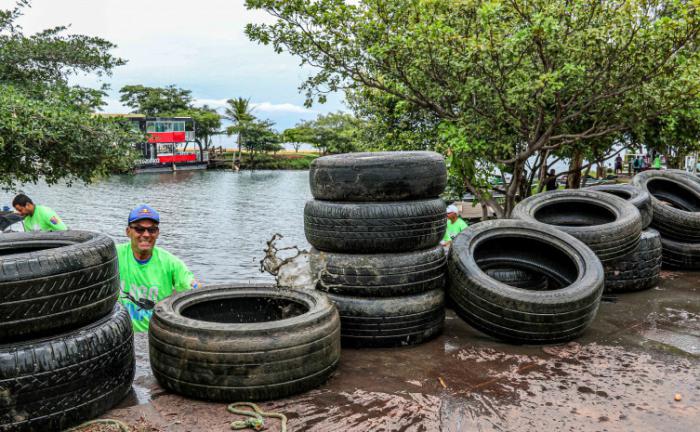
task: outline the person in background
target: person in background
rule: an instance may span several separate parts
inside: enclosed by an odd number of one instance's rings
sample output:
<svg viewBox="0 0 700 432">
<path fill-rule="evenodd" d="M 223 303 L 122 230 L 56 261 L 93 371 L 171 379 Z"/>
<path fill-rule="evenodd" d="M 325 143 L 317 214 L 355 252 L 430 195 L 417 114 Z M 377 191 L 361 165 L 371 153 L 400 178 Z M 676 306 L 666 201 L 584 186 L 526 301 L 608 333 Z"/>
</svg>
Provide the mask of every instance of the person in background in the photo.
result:
<svg viewBox="0 0 700 432">
<path fill-rule="evenodd" d="M 180 292 L 199 287 L 193 275 L 181 260 L 165 250 L 155 245 L 159 235 L 159 228 L 160 218 L 159 213 L 148 205 L 140 205 L 130 212 L 126 232 L 131 242 L 118 245 L 117 250 L 121 290 L 122 296 L 119 301 L 126 307 L 130 314 L 133 328 L 135 332 L 143 332 L 147 331 L 153 311 L 140 308 L 135 302 L 141 299 L 147 299 L 157 303 L 176 292 Z"/>
<path fill-rule="evenodd" d="M 641 156 L 637 156 L 634 160 L 633 165 L 633 169 L 635 174 L 639 173 L 641 171 L 643 163 Z"/>
<path fill-rule="evenodd" d="M 616 175 L 619 174 L 621 175 L 622 174 L 622 170 L 623 160 L 619 153 L 615 160 L 615 166 L 614 171 Z"/>
<path fill-rule="evenodd" d="M 548 176 L 545 180 L 545 190 L 548 191 L 557 190 L 558 186 L 556 180 L 556 174 L 554 169 L 550 169 Z"/>
<path fill-rule="evenodd" d="M 458 214 L 458 208 L 454 205 L 450 205 L 446 207 L 447 226 L 446 231 L 441 244 L 448 247 L 450 246 L 453 239 L 462 231 L 468 227 L 468 225 Z"/>
<path fill-rule="evenodd" d="M 66 231 L 67 227 L 55 211 L 48 207 L 43 205 L 35 205 L 31 198 L 24 194 L 18 194 L 13 198 L 12 205 L 15 209 L 23 218 L 23 224 L 25 232 L 33 232 Z"/>
<path fill-rule="evenodd" d="M 661 168 L 661 158 L 660 154 L 656 154 L 653 160 L 652 164 L 652 168 L 656 170 L 660 170 Z"/>
</svg>

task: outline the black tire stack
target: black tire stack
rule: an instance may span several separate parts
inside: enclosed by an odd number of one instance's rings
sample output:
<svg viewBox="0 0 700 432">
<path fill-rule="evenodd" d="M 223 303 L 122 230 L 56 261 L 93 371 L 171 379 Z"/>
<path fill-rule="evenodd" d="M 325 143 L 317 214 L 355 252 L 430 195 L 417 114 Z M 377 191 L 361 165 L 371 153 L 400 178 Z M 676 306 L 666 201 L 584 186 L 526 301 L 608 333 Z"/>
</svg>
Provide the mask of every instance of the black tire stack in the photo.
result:
<svg viewBox="0 0 700 432">
<path fill-rule="evenodd" d="M 609 263 L 605 264 L 605 291 L 616 293 L 639 291 L 651 288 L 658 285 L 662 260 L 661 239 L 659 232 L 648 226 L 652 223 L 653 211 L 651 196 L 647 191 L 630 184 L 596 185 L 586 190 L 594 190 L 611 194 L 626 200 L 637 208 L 640 214 L 643 229 L 638 246 L 631 253 Z"/>
<path fill-rule="evenodd" d="M 670 170 L 660 171 L 652 170 L 637 174 L 632 181 L 634 185 L 649 193 L 653 210 L 653 215 L 651 226 L 659 231 L 663 265 L 671 269 L 694 270 L 700 270 L 700 182 L 696 176 L 681 170 Z"/>
<path fill-rule="evenodd" d="M 635 186 L 627 185 L 605 185 L 579 190 L 570 190 L 547 192 L 530 197 L 517 205 L 512 215 L 516 218 L 548 224 L 572 235 L 591 247 L 603 264 L 605 271 L 605 291 L 618 293 L 645 290 L 658 284 L 661 262 L 661 247 L 659 234 L 656 230 L 647 228 L 652 219 L 653 213 L 649 194 Z"/>
<path fill-rule="evenodd" d="M 345 346 L 394 346 L 420 343 L 438 335 L 442 330 L 444 319 L 445 254 L 439 243 L 444 235 L 446 223 L 445 204 L 438 196 L 445 189 L 447 174 L 443 156 L 432 152 L 382 152 L 344 154 L 319 158 L 312 163 L 310 174 L 311 191 L 315 199 L 307 202 L 304 212 L 306 238 L 316 250 L 312 250 L 312 264 L 319 277 L 317 289 L 327 292 L 339 308 L 341 320 L 341 340 Z"/>
<path fill-rule="evenodd" d="M 37 431 L 60 430 L 98 416 L 118 402 L 129 392 L 134 374 L 133 332 L 128 312 L 116 302 L 119 291 L 119 281 L 116 252 L 113 241 L 103 234 L 81 231 L 0 234 L 0 360 L 0 431 Z"/>
</svg>

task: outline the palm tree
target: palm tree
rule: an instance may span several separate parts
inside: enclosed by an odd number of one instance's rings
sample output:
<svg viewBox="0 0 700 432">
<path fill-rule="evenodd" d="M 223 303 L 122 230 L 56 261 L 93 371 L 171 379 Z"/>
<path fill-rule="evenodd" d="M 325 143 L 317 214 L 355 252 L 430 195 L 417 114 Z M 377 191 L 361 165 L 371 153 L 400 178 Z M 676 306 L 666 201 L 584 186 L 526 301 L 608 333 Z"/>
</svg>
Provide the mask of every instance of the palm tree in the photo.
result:
<svg viewBox="0 0 700 432">
<path fill-rule="evenodd" d="M 238 158 L 239 160 L 241 158 L 241 154 L 243 135 L 246 128 L 255 118 L 252 113 L 253 109 L 250 105 L 250 99 L 239 97 L 239 98 L 227 100 L 228 108 L 226 106 L 224 118 L 232 122 L 234 124 L 226 129 L 228 135 L 237 134 Z"/>
</svg>

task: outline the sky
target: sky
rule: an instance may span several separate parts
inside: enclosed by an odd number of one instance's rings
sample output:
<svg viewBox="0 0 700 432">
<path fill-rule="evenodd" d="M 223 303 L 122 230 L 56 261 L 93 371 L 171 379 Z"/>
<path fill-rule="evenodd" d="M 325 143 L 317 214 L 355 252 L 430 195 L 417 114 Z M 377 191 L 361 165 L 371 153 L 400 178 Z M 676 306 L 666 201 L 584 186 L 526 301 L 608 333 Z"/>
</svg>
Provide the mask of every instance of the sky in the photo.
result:
<svg viewBox="0 0 700 432">
<path fill-rule="evenodd" d="M 266 12 L 246 10 L 243 0 L 201 0 L 195 1 L 173 0 L 31 0 L 31 6 L 18 21 L 26 34 L 61 25 L 70 25 L 68 32 L 102 37 L 118 46 L 111 53 L 128 61 L 127 65 L 116 68 L 111 76 L 99 80 L 94 76 L 81 75 L 74 78 L 74 83 L 95 87 L 106 81 L 111 87 L 104 113 L 126 113 L 130 111 L 119 102 L 118 90 L 124 85 L 137 84 L 154 87 L 161 87 L 172 84 L 178 87 L 191 90 L 196 105 L 207 104 L 221 110 L 227 99 L 241 97 L 250 98 L 256 117 L 274 121 L 279 132 L 299 122 L 315 118 L 320 114 L 342 110 L 346 110 L 340 94 L 332 95 L 326 104 L 316 104 L 310 109 L 303 107 L 304 97 L 298 90 L 299 85 L 312 73 L 312 69 L 299 67 L 300 60 L 287 54 L 276 54 L 272 47 L 250 42 L 243 31 L 247 23 L 274 22 Z M 15 4 L 14 0 L 0 0 L 0 9 L 9 9 Z"/>
</svg>

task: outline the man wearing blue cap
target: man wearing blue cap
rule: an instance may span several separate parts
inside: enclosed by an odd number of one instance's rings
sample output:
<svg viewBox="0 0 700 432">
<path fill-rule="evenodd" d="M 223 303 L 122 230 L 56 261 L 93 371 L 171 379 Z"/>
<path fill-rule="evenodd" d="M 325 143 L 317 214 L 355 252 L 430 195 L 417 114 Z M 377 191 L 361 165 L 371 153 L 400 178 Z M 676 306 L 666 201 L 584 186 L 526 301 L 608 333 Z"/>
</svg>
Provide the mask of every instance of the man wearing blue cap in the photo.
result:
<svg viewBox="0 0 700 432">
<path fill-rule="evenodd" d="M 118 245 L 117 250 L 121 289 L 123 295 L 128 295 L 136 301 L 146 299 L 157 302 L 171 295 L 175 291 L 179 292 L 188 290 L 197 286 L 192 274 L 181 260 L 163 249 L 155 246 L 159 233 L 159 226 L 160 218 L 158 212 L 147 205 L 141 205 L 132 210 L 129 215 L 126 235 L 130 238 L 130 242 Z M 140 308 L 131 299 L 121 298 L 121 303 L 126 307 L 130 314 L 134 331 L 139 332 L 148 331 L 149 321 L 153 311 Z"/>
</svg>

